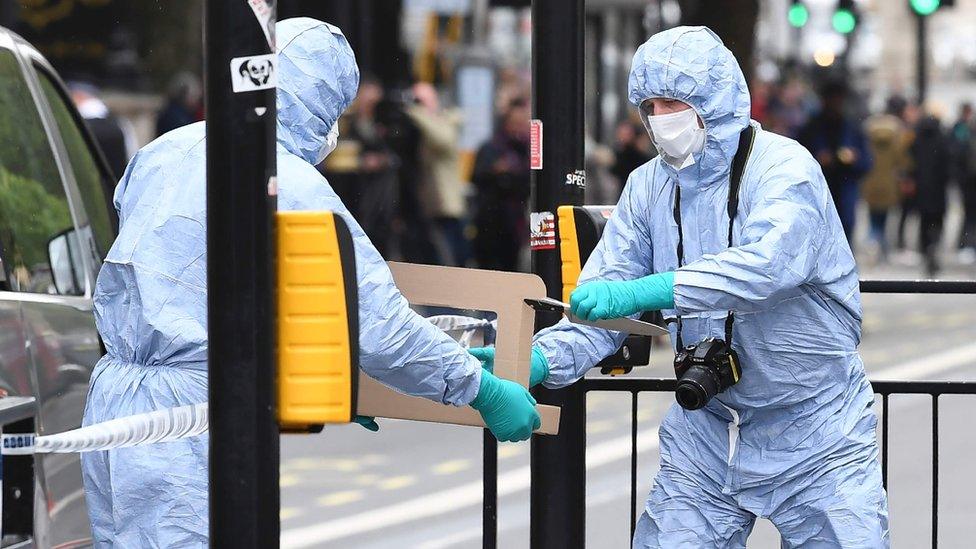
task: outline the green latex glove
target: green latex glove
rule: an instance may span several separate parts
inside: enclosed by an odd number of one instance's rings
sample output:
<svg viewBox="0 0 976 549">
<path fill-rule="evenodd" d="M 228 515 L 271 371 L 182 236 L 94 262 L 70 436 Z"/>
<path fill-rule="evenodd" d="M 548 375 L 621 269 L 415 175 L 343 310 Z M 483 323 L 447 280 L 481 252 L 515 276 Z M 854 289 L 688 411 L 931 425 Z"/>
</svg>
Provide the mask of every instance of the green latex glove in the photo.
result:
<svg viewBox="0 0 976 549">
<path fill-rule="evenodd" d="M 353 418 L 353 423 L 357 423 L 366 429 L 370 431 L 375 432 L 379 430 L 379 425 L 375 421 L 375 417 L 365 416 L 358 416 L 358 415 Z"/>
<path fill-rule="evenodd" d="M 547 379 L 549 374 L 549 363 L 541 349 L 533 346 L 531 356 L 529 388 L 534 387 Z M 495 347 L 479 347 L 469 349 L 469 353 L 481 361 L 484 368 L 493 373 L 495 351 Z"/>
<path fill-rule="evenodd" d="M 485 423 L 497 440 L 514 442 L 528 439 L 534 430 L 541 426 L 541 419 L 535 408 L 536 401 L 526 389 L 517 383 L 495 377 L 490 371 L 482 369 L 480 388 L 476 397 L 469 405 L 480 413 Z"/>
<path fill-rule="evenodd" d="M 628 281 L 593 281 L 582 285 L 572 292 L 570 299 L 571 313 L 582 319 L 592 321 L 627 317 L 640 312 L 674 308 L 674 272 L 666 272 Z"/>
</svg>

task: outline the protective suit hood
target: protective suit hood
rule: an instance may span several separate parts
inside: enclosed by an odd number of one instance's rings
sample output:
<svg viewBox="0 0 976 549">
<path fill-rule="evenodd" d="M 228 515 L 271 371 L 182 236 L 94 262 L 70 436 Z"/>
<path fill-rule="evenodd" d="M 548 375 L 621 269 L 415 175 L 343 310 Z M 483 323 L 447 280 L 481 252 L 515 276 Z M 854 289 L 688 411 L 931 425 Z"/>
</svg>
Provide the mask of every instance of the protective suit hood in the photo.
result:
<svg viewBox="0 0 976 549">
<path fill-rule="evenodd" d="M 732 159 L 736 151 L 738 136 L 749 122 L 751 102 L 745 78 L 736 60 L 717 35 L 708 28 L 681 26 L 657 33 L 640 46 L 635 54 L 629 77 L 629 99 L 636 107 L 649 98 L 668 98 L 682 101 L 690 105 L 702 119 L 706 132 L 706 144 L 695 166 L 681 172 L 680 184 L 698 186 L 727 181 Z M 674 180 L 679 180 L 675 169 L 666 163 L 661 163 Z"/>
<path fill-rule="evenodd" d="M 354 53 L 340 29 L 330 24 L 310 18 L 292 18 L 277 22 L 276 29 L 279 69 L 277 95 L 278 122 L 277 127 L 277 141 L 288 151 L 313 165 L 317 164 L 329 132 L 357 94 L 360 76 Z"/>
</svg>

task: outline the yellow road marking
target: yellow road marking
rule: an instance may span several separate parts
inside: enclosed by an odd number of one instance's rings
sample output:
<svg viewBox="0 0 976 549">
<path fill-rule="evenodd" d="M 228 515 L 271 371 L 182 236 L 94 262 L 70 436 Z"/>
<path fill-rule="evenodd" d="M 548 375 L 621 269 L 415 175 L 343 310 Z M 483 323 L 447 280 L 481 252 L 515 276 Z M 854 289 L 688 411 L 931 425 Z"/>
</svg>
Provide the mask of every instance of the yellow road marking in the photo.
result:
<svg viewBox="0 0 976 549">
<path fill-rule="evenodd" d="M 334 492 L 318 498 L 316 499 L 318 506 L 337 506 L 346 504 L 363 499 L 364 495 L 361 490 L 350 490 L 348 491 L 344 491 Z"/>
<path fill-rule="evenodd" d="M 403 475 L 401 476 L 394 477 L 380 481 L 377 486 L 383 490 L 394 490 L 415 484 L 416 482 L 416 476 Z"/>
<path fill-rule="evenodd" d="M 286 507 L 280 509 L 279 519 L 283 521 L 301 515 L 305 512 L 301 509 L 296 507 Z"/>
<path fill-rule="evenodd" d="M 449 460 L 436 465 L 432 469 L 433 472 L 438 475 L 443 475 L 452 474 L 469 469 L 471 466 L 471 461 L 465 459 Z"/>
<path fill-rule="evenodd" d="M 499 445 L 497 449 L 497 455 L 498 459 L 502 459 L 511 458 L 520 455 L 524 453 L 523 445 Z"/>
</svg>

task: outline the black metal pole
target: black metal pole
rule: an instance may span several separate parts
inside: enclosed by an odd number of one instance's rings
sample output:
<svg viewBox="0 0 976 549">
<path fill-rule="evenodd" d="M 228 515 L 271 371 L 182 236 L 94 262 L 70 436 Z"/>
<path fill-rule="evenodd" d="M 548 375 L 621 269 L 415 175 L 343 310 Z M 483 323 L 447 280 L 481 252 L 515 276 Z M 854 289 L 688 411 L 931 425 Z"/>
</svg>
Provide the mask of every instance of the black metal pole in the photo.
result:
<svg viewBox="0 0 976 549">
<path fill-rule="evenodd" d="M 532 0 L 533 116 L 543 124 L 542 160 L 544 169 L 533 172 L 533 211 L 555 213 L 560 204 L 582 204 L 584 190 L 578 177 L 570 177 L 582 172 L 584 164 L 584 103 L 583 88 L 584 0 Z M 583 548 L 585 539 L 585 395 L 578 383 L 560 390 L 535 389 L 537 402 L 560 406 L 562 410 L 559 436 L 533 436 L 531 461 L 532 475 L 531 498 L 531 545 L 534 549 L 553 548 L 566 549 Z M 545 280 L 549 297 L 561 298 L 561 269 L 558 248 L 533 249 L 533 270 Z M 552 325 L 558 317 L 539 315 L 536 328 Z"/>
<path fill-rule="evenodd" d="M 925 101 L 927 92 L 927 16 L 920 15 L 916 14 L 917 30 L 917 80 L 918 102 L 920 106 Z"/>
<path fill-rule="evenodd" d="M 483 522 L 482 549 L 497 549 L 497 441 L 489 430 L 485 429 L 483 433 Z"/>
<path fill-rule="evenodd" d="M 206 2 L 204 35 L 206 56 L 207 206 L 210 453 L 210 547 L 277 548 L 279 544 L 279 434 L 275 414 L 273 220 L 276 165 L 275 149 L 276 129 L 275 88 L 234 92 L 232 78 L 247 79 L 248 68 L 240 58 L 273 53 L 262 25 L 274 25 L 274 0 L 257 8 L 271 8 L 270 21 L 259 21 L 249 4 L 255 2 L 212 0 Z M 256 82 L 240 80 L 237 85 L 256 87 L 265 82 L 259 73 Z M 257 58 L 252 64 L 266 69 L 268 60 Z"/>
</svg>

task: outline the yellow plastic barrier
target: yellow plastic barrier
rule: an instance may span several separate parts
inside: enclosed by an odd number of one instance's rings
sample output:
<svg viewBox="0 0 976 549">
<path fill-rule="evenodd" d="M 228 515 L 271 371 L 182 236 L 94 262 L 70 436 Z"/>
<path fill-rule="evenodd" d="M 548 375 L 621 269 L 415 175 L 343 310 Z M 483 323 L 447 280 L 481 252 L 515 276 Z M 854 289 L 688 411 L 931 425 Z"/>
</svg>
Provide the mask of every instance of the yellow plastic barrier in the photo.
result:
<svg viewBox="0 0 976 549">
<path fill-rule="evenodd" d="M 358 295 L 353 244 L 349 230 L 342 218 L 330 212 L 283 212 L 277 212 L 278 417 L 282 429 L 288 431 L 318 431 L 324 423 L 350 423 L 356 409 L 358 354 Z"/>
</svg>

